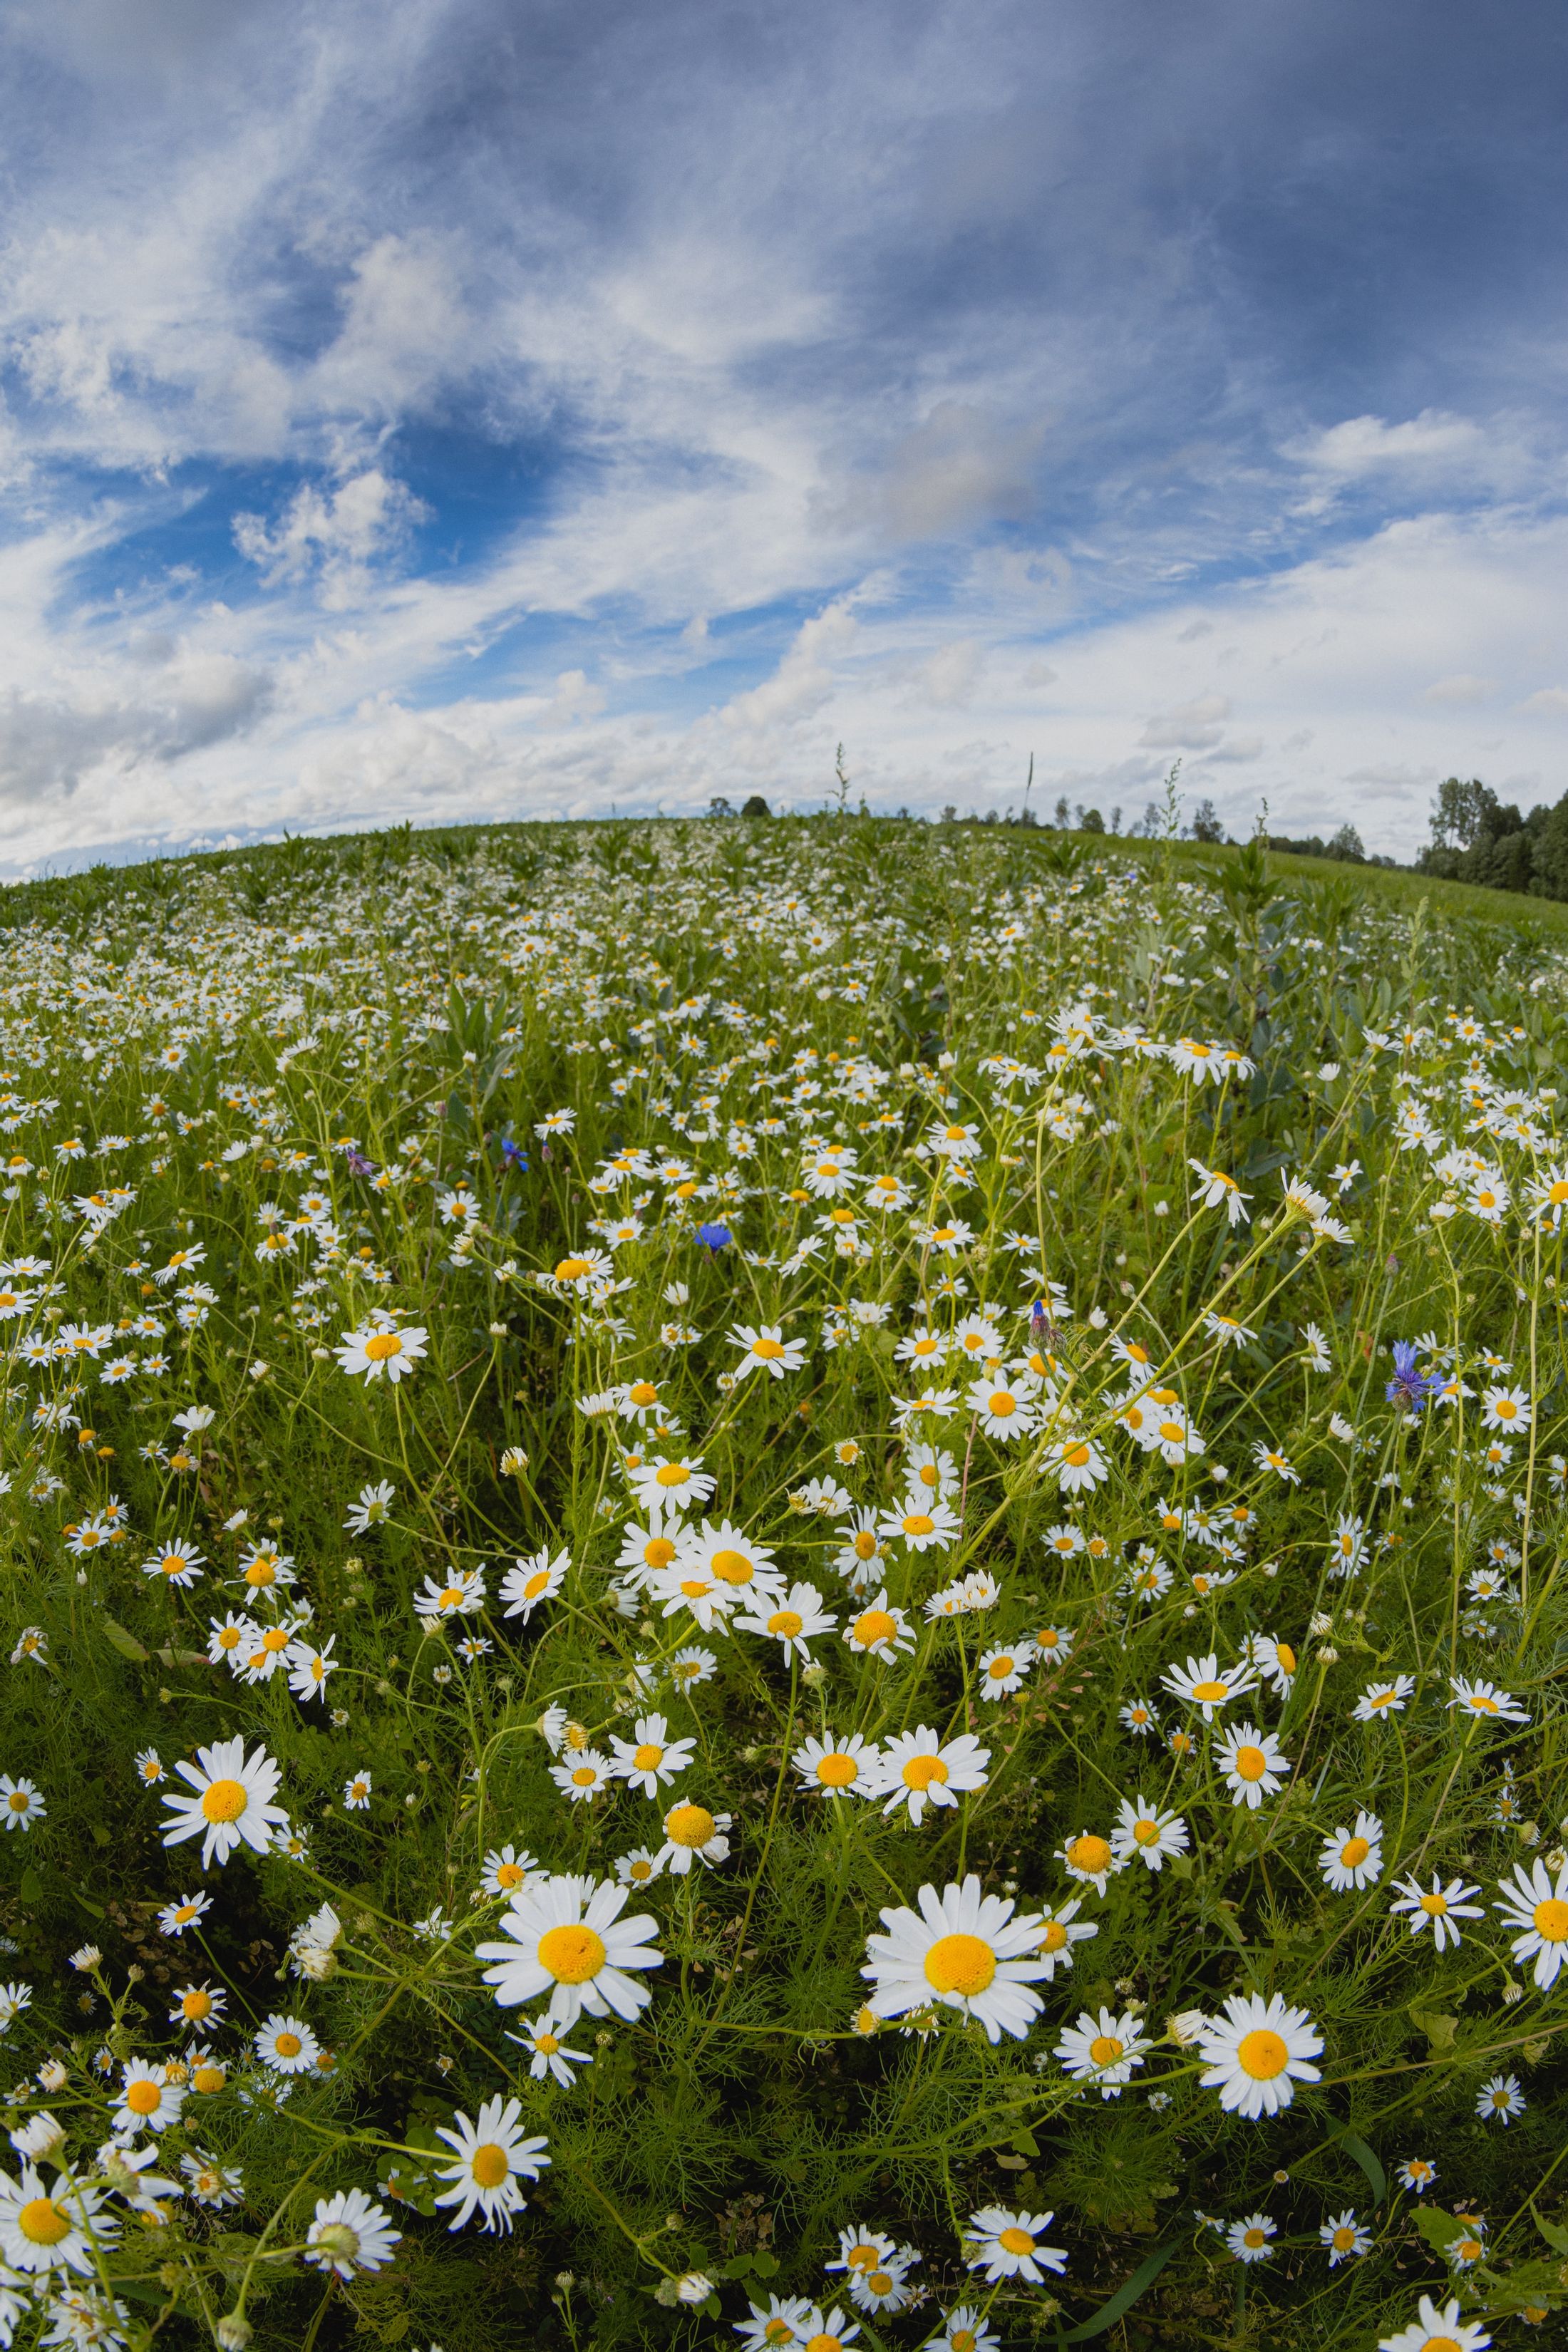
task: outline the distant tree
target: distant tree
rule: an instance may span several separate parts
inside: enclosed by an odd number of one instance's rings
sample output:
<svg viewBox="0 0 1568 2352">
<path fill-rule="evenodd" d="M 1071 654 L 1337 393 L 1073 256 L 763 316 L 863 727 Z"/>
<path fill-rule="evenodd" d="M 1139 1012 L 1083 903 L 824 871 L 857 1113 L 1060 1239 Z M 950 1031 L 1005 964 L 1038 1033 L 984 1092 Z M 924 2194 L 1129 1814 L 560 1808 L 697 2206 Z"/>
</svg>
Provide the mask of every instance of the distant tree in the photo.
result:
<svg viewBox="0 0 1568 2352">
<path fill-rule="evenodd" d="M 1495 793 L 1479 779 L 1465 781 L 1450 776 L 1440 784 L 1430 819 L 1434 848 L 1456 847 L 1468 851 L 1480 839 L 1496 834 L 1499 805 Z"/>
<path fill-rule="evenodd" d="M 710 797 L 709 807 L 709 814 L 713 817 L 726 818 L 733 816 L 735 813 L 728 798 L 722 794 Z"/>
<path fill-rule="evenodd" d="M 741 815 L 747 818 L 771 818 L 771 811 L 768 803 L 763 796 L 753 793 L 748 797 L 742 806 Z"/>
<path fill-rule="evenodd" d="M 1103 834 L 1106 830 L 1103 818 L 1098 808 L 1092 807 L 1086 808 L 1079 803 L 1077 813 L 1078 830 L 1097 835 Z"/>
<path fill-rule="evenodd" d="M 1192 838 L 1198 842 L 1210 845 L 1223 844 L 1226 838 L 1225 828 L 1218 816 L 1212 799 L 1206 797 L 1198 801 L 1194 809 L 1187 829 Z"/>
<path fill-rule="evenodd" d="M 1328 857 L 1348 862 L 1367 863 L 1365 849 L 1358 830 L 1348 822 L 1342 824 L 1326 845 L 1323 854 Z"/>
<path fill-rule="evenodd" d="M 943 806 L 941 812 L 942 822 L 950 824 L 955 822 L 957 818 L 957 812 L 955 804 L 948 803 Z"/>
<path fill-rule="evenodd" d="M 1110 830 L 1112 835 L 1120 835 L 1122 813 L 1121 807 L 1118 804 L 1112 807 L 1110 824 Z"/>
<path fill-rule="evenodd" d="M 1054 824 L 1058 829 L 1067 830 L 1070 824 L 1070 813 L 1069 804 L 1066 796 L 1061 794 L 1057 800 L 1054 812 Z"/>
</svg>

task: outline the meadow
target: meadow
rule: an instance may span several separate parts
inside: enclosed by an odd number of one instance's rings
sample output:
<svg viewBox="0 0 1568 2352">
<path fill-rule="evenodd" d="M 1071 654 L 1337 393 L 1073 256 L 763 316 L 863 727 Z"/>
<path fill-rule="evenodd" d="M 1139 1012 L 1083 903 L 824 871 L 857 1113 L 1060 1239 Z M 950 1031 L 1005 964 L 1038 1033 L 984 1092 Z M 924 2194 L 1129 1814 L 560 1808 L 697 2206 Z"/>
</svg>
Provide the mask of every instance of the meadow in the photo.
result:
<svg viewBox="0 0 1568 2352">
<path fill-rule="evenodd" d="M 991 2352 L 1058 2345 L 1461 2352 L 1553 2339 L 1568 2298 L 1565 1223 L 1568 910 L 1262 855 L 850 816 L 372 835 L 60 878 L 0 900 L 0 1344 L 5 1349 L 0 1779 L 0 2346 L 544 2347 Z"/>
</svg>

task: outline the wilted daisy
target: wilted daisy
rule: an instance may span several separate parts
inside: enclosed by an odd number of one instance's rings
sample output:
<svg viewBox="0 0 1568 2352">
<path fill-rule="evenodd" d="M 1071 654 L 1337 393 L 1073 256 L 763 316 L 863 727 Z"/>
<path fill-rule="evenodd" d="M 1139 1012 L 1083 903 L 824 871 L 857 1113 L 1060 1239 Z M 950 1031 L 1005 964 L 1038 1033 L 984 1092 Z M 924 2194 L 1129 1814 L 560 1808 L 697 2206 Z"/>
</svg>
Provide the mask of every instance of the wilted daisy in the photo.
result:
<svg viewBox="0 0 1568 2352">
<path fill-rule="evenodd" d="M 980 2270 L 991 2284 L 1019 2276 L 1036 2284 L 1043 2284 L 1046 2273 L 1064 2271 L 1068 2258 L 1065 2251 L 1046 2245 L 1042 2241 L 1055 2216 L 1049 2211 L 1038 2215 L 985 2207 L 971 2214 L 963 2232 L 965 2242 L 972 2250 L 966 2256 L 969 2268 Z"/>
<path fill-rule="evenodd" d="M 1426 1890 L 1415 1877 L 1394 1882 L 1395 1898 L 1389 1906 L 1393 1915 L 1408 1914 L 1412 1936 L 1431 1927 L 1436 1950 L 1440 1953 L 1451 1943 L 1457 1946 L 1463 1940 L 1458 1920 L 1480 1918 L 1485 1915 L 1481 1906 L 1472 1906 L 1468 1899 L 1480 1889 L 1457 1877 L 1446 1883 L 1435 1871 L 1430 1888 Z"/>
<path fill-rule="evenodd" d="M 390 2259 L 403 2234 L 392 2226 L 392 2217 L 380 2204 L 355 2188 L 319 2200 L 306 2234 L 305 2262 L 344 2279 L 383 2267 Z"/>
<path fill-rule="evenodd" d="M 516 2007 L 549 1991 L 552 2019 L 570 2028 L 581 2012 L 634 2018 L 651 2000 L 651 1991 L 630 1973 L 658 1967 L 664 1955 L 646 1940 L 658 1925 L 649 1915 L 622 1918 L 627 1890 L 586 1878 L 554 1875 L 528 1885 L 515 1896 L 499 1926 L 508 1940 L 478 1945 L 475 1956 L 496 1964 L 483 1971 L 500 2006 Z"/>
<path fill-rule="evenodd" d="M 1144 2063 L 1144 2053 L 1152 2044 L 1142 2034 L 1138 2018 L 1131 2012 L 1113 2014 L 1102 2006 L 1098 2012 L 1080 2011 L 1075 2026 L 1062 2028 L 1053 2052 L 1073 2080 L 1097 2084 L 1104 2099 L 1118 2096 L 1135 2068 Z"/>
<path fill-rule="evenodd" d="M 1522 1864 L 1516 1864 L 1511 1879 L 1499 1883 L 1500 1900 L 1493 1906 L 1510 1927 L 1521 1930 L 1511 1944 L 1512 1957 L 1520 1963 L 1534 1958 L 1533 1977 L 1538 1989 L 1550 1990 L 1568 1958 L 1568 1863 L 1560 1864 L 1553 1877 L 1543 1860 L 1536 1859 L 1527 1872 Z"/>
<path fill-rule="evenodd" d="M 731 1850 L 727 1832 L 733 1818 L 727 1812 L 715 1814 L 699 1803 L 684 1801 L 671 1808 L 664 1818 L 665 1843 L 657 1859 L 675 1875 L 686 1875 L 699 1859 L 710 1867 L 726 1859 Z"/>
<path fill-rule="evenodd" d="M 922 1885 L 917 1895 L 918 1909 L 883 1907 L 880 1914 L 886 1932 L 868 1937 L 868 1960 L 860 1973 L 874 1988 L 868 2006 L 878 2018 L 895 2018 L 938 2004 L 976 2018 L 994 2044 L 1005 2032 L 1022 2039 L 1041 2007 L 1040 1997 L 1029 1988 L 1048 1973 L 1037 1956 L 1041 1922 L 1036 1915 L 1015 1919 L 1013 1900 L 982 1894 L 979 1877 L 971 1873 L 960 1885 Z"/>
<path fill-rule="evenodd" d="M 189 1797 L 172 1793 L 164 1800 L 171 1809 L 163 1825 L 163 1844 L 168 1847 L 197 1836 L 203 1837 L 202 1867 L 225 1864 L 242 1843 L 259 1853 L 268 1850 L 274 1829 L 287 1822 L 287 1812 L 274 1802 L 280 1778 L 280 1768 L 259 1744 L 247 1758 L 242 1735 L 198 1750 L 195 1764 L 180 1759 L 174 1769 L 195 1792 Z"/>
<path fill-rule="evenodd" d="M 454 2150 L 456 2160 L 437 2165 L 437 2178 L 449 2184 L 434 2200 L 438 2209 L 456 2209 L 447 2227 L 454 2231 L 467 2223 L 478 2209 L 484 2230 L 510 2233 L 513 2217 L 526 2203 L 521 2183 L 532 2183 L 550 2163 L 545 2138 L 524 2137 L 518 2128 L 521 2112 L 520 2101 L 495 2097 L 484 2102 L 474 2120 L 456 2110 L 451 2126 L 436 2126 L 436 2136 Z"/>
<path fill-rule="evenodd" d="M 1317 2082 L 1321 2071 L 1309 2062 L 1321 2054 L 1323 2042 L 1306 2011 L 1289 2005 L 1279 1996 L 1233 1995 L 1226 2000 L 1222 2016 L 1203 2021 L 1197 2039 L 1205 2071 L 1200 2077 L 1202 2087 L 1220 2089 L 1222 2108 L 1251 2119 L 1278 2113 L 1293 2100 L 1295 2081 Z"/>
<path fill-rule="evenodd" d="M 955 1807 L 960 1794 L 985 1787 L 990 1752 L 973 1735 L 962 1734 L 944 1743 L 935 1728 L 921 1725 L 912 1732 L 891 1735 L 884 1743 L 877 1765 L 877 1782 L 873 1794 L 882 1801 L 882 1811 L 889 1816 L 906 1806 L 911 1825 L 919 1826 L 927 1806 Z"/>
<path fill-rule="evenodd" d="M 1377 1816 L 1364 1811 L 1357 1813 L 1353 1828 L 1337 1827 L 1325 1840 L 1320 1851 L 1319 1869 L 1333 1892 L 1349 1892 L 1376 1883 L 1383 1867 L 1382 1845 L 1383 1825 Z"/>
</svg>

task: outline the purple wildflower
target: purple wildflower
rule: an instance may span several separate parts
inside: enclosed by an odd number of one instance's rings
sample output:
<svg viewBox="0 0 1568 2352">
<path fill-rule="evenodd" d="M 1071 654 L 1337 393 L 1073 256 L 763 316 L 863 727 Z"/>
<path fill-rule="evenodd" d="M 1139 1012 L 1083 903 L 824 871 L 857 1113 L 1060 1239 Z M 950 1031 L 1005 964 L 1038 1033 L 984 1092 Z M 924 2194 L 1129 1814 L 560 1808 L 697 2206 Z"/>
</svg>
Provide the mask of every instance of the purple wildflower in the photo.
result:
<svg viewBox="0 0 1568 2352">
<path fill-rule="evenodd" d="M 1417 1344 L 1408 1341 L 1396 1341 L 1391 1346 L 1395 1373 L 1385 1388 L 1386 1401 L 1415 1415 L 1441 1385 L 1436 1376 L 1422 1372 L 1417 1367 Z"/>
<path fill-rule="evenodd" d="M 700 1244 L 713 1254 L 730 1245 L 733 1237 L 731 1229 L 721 1223 L 703 1223 L 697 1225 L 695 1237 Z"/>
</svg>

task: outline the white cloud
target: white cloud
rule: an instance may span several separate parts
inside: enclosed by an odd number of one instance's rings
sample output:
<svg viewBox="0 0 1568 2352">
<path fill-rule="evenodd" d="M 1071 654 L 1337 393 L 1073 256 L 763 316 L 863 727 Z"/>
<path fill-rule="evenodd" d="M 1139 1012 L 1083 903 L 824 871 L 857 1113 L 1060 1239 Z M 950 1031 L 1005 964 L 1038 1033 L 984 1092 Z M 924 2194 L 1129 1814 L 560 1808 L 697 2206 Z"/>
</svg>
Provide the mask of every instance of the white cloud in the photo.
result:
<svg viewBox="0 0 1568 2352">
<path fill-rule="evenodd" d="M 1426 688 L 1424 698 L 1427 702 L 1441 705 L 1467 705 L 1479 703 L 1496 692 L 1499 681 L 1495 678 L 1467 672 L 1458 672 L 1439 679 Z"/>
<path fill-rule="evenodd" d="M 1150 719 L 1138 740 L 1143 747 L 1194 751 L 1211 749 L 1221 741 L 1221 723 L 1230 716 L 1232 705 L 1227 697 L 1210 693 Z"/>
</svg>

